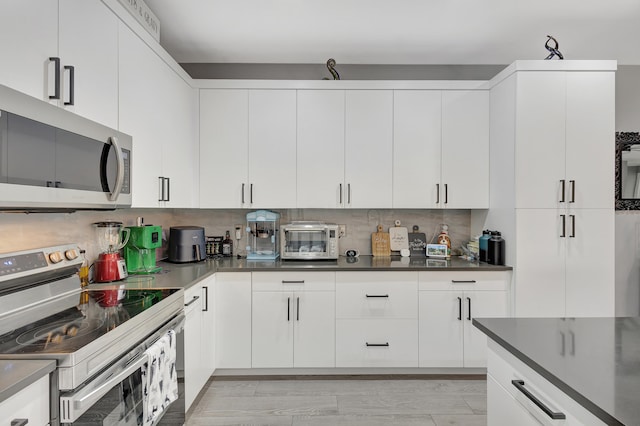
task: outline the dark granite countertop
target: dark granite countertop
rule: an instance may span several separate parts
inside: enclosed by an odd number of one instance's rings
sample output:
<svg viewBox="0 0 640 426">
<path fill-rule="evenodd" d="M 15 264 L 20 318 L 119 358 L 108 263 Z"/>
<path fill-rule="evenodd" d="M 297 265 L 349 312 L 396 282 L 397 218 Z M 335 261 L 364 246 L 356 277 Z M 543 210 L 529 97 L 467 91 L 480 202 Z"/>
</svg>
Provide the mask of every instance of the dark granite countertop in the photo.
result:
<svg viewBox="0 0 640 426">
<path fill-rule="evenodd" d="M 56 362 L 52 360 L 0 360 L 0 403 L 24 389 L 44 376 L 54 371 L 56 366 Z"/>
<path fill-rule="evenodd" d="M 607 424 L 620 425 L 638 424 L 640 420 L 640 317 L 621 318 L 492 318 L 474 319 L 473 324 L 504 348 Z"/>
<path fill-rule="evenodd" d="M 149 275 L 131 275 L 121 284 L 126 284 L 130 288 L 160 288 L 177 287 L 186 289 L 200 281 L 217 272 L 300 271 L 445 271 L 510 271 L 513 267 L 490 265 L 485 263 L 469 262 L 460 258 L 453 258 L 449 260 L 439 259 L 435 260 L 424 258 L 402 258 L 398 256 L 383 258 L 368 256 L 361 256 L 357 258 L 348 258 L 342 256 L 336 261 L 261 261 L 232 258 L 217 258 L 195 263 L 186 263 L 178 264 L 166 262 L 158 262 L 162 269 L 161 273 Z"/>
</svg>

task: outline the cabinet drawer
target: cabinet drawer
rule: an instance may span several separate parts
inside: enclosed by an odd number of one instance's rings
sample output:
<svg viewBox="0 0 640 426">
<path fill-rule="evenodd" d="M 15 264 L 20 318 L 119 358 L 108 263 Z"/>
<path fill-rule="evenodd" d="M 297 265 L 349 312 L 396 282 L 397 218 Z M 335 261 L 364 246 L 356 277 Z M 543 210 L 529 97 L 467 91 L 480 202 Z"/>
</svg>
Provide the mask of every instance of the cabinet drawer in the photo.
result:
<svg viewBox="0 0 640 426">
<path fill-rule="evenodd" d="M 252 272 L 252 287 L 253 291 L 331 291 L 335 290 L 335 272 Z"/>
<path fill-rule="evenodd" d="M 344 319 L 336 321 L 336 367 L 418 367 L 418 325 L 416 320 L 398 319 Z"/>
<path fill-rule="evenodd" d="M 336 298 L 336 318 L 417 318 L 418 311 L 417 288 L 417 274 L 411 273 L 390 273 L 376 272 L 374 273 L 359 273 L 355 274 L 337 273 Z"/>
<path fill-rule="evenodd" d="M 487 367 L 488 377 L 490 377 L 525 409 L 542 424 L 584 425 L 586 424 L 595 426 L 606 424 L 594 415 L 521 361 L 517 359 L 493 341 L 489 341 L 489 347 L 487 359 Z M 562 412 L 566 417 L 566 421 L 558 420 L 554 421 L 512 384 L 512 380 L 522 380 L 526 389 L 554 412 Z M 488 407 L 494 407 L 502 403 L 494 400 L 501 397 L 489 389 L 488 398 Z M 603 391 L 606 391 L 607 383 L 602 383 Z M 489 418 L 495 417 L 495 413 L 488 413 Z"/>
<path fill-rule="evenodd" d="M 511 277 L 511 271 L 434 271 L 430 272 L 419 272 L 419 289 L 422 291 L 435 290 L 508 290 Z"/>
<path fill-rule="evenodd" d="M 0 403 L 0 425 L 5 425 L 9 426 L 12 420 L 17 419 L 28 419 L 28 425 L 46 425 L 50 423 L 49 414 L 49 375 L 46 375 L 11 397 Z"/>
</svg>

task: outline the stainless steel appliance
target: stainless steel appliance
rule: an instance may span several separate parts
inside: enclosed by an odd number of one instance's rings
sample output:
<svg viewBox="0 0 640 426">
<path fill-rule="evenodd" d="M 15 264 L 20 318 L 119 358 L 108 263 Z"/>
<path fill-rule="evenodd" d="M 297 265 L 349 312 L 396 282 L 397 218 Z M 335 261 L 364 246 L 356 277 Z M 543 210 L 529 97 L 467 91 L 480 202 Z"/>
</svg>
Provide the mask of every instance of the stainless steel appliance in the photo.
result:
<svg viewBox="0 0 640 426">
<path fill-rule="evenodd" d="M 143 425 L 144 400 L 143 389 L 143 368 L 148 365 L 147 350 L 161 337 L 173 329 L 179 342 L 184 322 L 184 291 L 180 289 L 130 289 L 124 284 L 95 285 L 82 290 L 77 272 L 82 262 L 77 245 L 70 244 L 61 246 L 0 254 L 0 359 L 53 359 L 58 363 L 51 385 L 51 425 L 121 424 Z M 158 425 L 182 425 L 184 421 L 184 393 L 181 389 L 179 398 L 169 406 Z M 178 351 L 177 357 L 181 361 L 184 355 Z"/>
<path fill-rule="evenodd" d="M 170 228 L 169 245 L 168 261 L 178 263 L 198 262 L 206 259 L 206 250 L 204 228 L 196 226 L 178 226 Z"/>
<path fill-rule="evenodd" d="M 1 210 L 82 209 L 113 209 L 131 206 L 131 166 L 132 140 L 130 136 L 9 88 L 0 85 L 0 160 L 0 191 L 2 195 L 0 206 Z"/>
<path fill-rule="evenodd" d="M 282 259 L 316 260 L 331 259 L 337 259 L 339 255 L 339 246 L 338 242 L 339 234 L 339 227 L 337 224 L 309 221 L 299 221 L 281 226 L 281 253 Z"/>
</svg>

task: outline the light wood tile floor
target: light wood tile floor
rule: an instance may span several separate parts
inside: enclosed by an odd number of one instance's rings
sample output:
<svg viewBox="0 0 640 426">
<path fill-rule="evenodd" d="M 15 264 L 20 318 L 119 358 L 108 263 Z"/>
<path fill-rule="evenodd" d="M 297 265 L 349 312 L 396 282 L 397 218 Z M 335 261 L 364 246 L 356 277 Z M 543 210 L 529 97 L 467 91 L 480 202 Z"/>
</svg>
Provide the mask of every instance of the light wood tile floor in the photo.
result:
<svg viewBox="0 0 640 426">
<path fill-rule="evenodd" d="M 203 394 L 191 410 L 186 426 L 240 425 L 334 426 L 451 426 L 455 425 L 474 426 L 486 426 L 486 379 L 402 379 L 310 378 L 298 377 L 289 379 L 229 380 L 225 378 L 211 380 Z"/>
</svg>

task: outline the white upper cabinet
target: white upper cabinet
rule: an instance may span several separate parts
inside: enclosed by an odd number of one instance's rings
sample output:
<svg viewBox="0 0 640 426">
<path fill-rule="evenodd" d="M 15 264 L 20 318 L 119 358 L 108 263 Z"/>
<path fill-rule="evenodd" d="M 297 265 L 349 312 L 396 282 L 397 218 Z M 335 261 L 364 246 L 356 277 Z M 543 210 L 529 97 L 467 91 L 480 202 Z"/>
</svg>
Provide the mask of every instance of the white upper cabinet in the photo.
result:
<svg viewBox="0 0 640 426">
<path fill-rule="evenodd" d="M 49 62 L 49 57 L 56 57 L 58 52 L 58 1 L 22 0 L 8 0 L 3 2 L 2 11 L 0 15 L 0 34 L 5 42 L 0 44 L 0 56 L 4 65 L 0 68 L 0 84 L 7 86 L 37 98 L 49 101 L 49 95 L 54 95 L 54 88 L 50 83 L 48 77 L 53 78 L 53 64 Z"/>
<path fill-rule="evenodd" d="M 59 0 L 59 55 L 63 65 L 61 106 L 87 118 L 101 123 L 112 128 L 118 128 L 118 19 L 102 2 L 81 0 Z M 71 82 L 73 80 L 73 105 L 69 105 L 70 100 Z M 64 67 L 73 67 L 73 79 L 71 79 L 71 69 Z"/>
<path fill-rule="evenodd" d="M 475 91 L 449 90 L 442 93 L 442 166 L 440 192 L 440 202 L 443 207 L 450 208 L 489 208 L 489 114 L 490 104 L 488 91 Z"/>
<path fill-rule="evenodd" d="M 296 208 L 296 90 L 251 90 L 249 94 L 249 126 L 248 130 L 249 150 L 249 202 L 252 208 Z"/>
<path fill-rule="evenodd" d="M 357 208 L 390 208 L 392 204 L 393 106 L 393 90 L 346 90 L 345 137 L 345 161 L 346 207 Z"/>
<path fill-rule="evenodd" d="M 248 90 L 240 89 L 200 90 L 200 208 L 249 208 L 248 164 Z"/>
<path fill-rule="evenodd" d="M 340 208 L 345 206 L 346 198 L 344 176 L 344 154 L 345 90 L 297 90 L 297 204 L 299 208 Z"/>
<path fill-rule="evenodd" d="M 516 140 L 517 188 L 516 207 L 521 208 L 610 208 L 614 197 L 612 181 L 614 174 L 614 144 L 615 74 L 610 72 L 556 72 L 519 73 L 516 112 Z"/>
<path fill-rule="evenodd" d="M 120 130 L 133 137 L 132 172 L 133 207 L 197 207 L 196 165 L 197 161 L 197 103 L 196 92 L 187 84 L 135 34 L 124 25 L 120 23 L 119 52 L 119 118 Z"/>
<path fill-rule="evenodd" d="M 393 208 L 438 208 L 439 189 L 441 174 L 441 109 L 442 91 L 412 90 L 394 91 L 393 128 L 394 132 L 393 145 Z"/>
<path fill-rule="evenodd" d="M 0 83 L 32 96 L 52 103 L 113 128 L 118 128 L 118 19 L 102 2 L 79 0 L 40 1 L 28 0 L 4 2 L 0 22 L 0 34 L 4 40 L 11 40 L 0 47 L 4 65 L 0 71 Z M 58 63 L 49 59 L 57 57 Z M 56 85 L 58 96 L 56 100 Z"/>
</svg>

